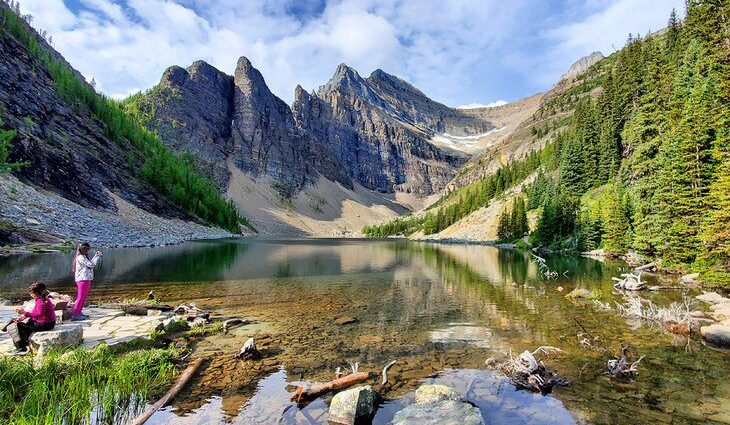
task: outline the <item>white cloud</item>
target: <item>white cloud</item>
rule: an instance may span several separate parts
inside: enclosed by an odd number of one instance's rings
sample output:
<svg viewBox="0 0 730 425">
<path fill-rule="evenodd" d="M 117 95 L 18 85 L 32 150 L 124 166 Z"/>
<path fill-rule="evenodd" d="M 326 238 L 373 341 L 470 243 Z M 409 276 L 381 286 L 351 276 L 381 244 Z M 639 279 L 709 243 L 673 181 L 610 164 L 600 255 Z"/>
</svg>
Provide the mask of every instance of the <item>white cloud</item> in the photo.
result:
<svg viewBox="0 0 730 425">
<path fill-rule="evenodd" d="M 391 0 L 328 0 L 325 6 L 281 0 L 116 0 L 77 0 L 81 7 L 70 10 L 62 0 L 21 0 L 23 10 L 33 14 L 36 27 L 46 29 L 53 37 L 57 49 L 86 76 L 94 75 L 100 89 L 113 96 L 123 96 L 136 90 L 153 86 L 167 67 L 173 65 L 187 66 L 199 58 L 226 72 L 232 74 L 239 56 L 246 55 L 262 73 L 273 92 L 287 101 L 291 101 L 296 84 L 311 90 L 325 83 L 339 63 L 344 62 L 366 75 L 378 68 L 403 77 L 436 100 L 449 104 L 464 104 L 474 99 L 504 98 L 513 100 L 548 88 L 575 59 L 596 49 L 610 54 L 611 45 L 621 46 L 628 32 L 642 32 L 661 28 L 672 6 L 680 6 L 681 0 L 660 0 L 649 2 L 641 0 L 561 0 L 567 4 L 559 5 L 522 0 L 452 0 L 395 1 Z M 304 15 L 292 14 L 292 8 L 308 9 Z"/>
<path fill-rule="evenodd" d="M 498 101 L 491 102 L 486 104 L 482 103 L 475 102 L 462 105 L 456 106 L 457 109 L 473 109 L 477 108 L 496 107 L 505 105 L 510 103 L 504 100 L 496 100 Z"/>
</svg>

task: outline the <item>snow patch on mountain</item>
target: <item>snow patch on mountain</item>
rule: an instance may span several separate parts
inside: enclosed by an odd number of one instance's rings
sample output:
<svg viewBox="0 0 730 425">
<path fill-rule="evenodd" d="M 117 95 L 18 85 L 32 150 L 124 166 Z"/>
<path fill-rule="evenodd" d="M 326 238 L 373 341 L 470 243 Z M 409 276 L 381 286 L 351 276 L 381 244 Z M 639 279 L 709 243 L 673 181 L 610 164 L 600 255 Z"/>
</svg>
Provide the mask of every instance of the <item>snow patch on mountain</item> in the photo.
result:
<svg viewBox="0 0 730 425">
<path fill-rule="evenodd" d="M 502 99 L 486 104 L 475 102 L 466 104 L 454 107 L 457 109 L 473 109 L 482 108 L 497 107 L 502 106 L 507 104 L 508 102 Z"/>
<path fill-rule="evenodd" d="M 434 143 L 444 145 L 457 150 L 464 150 L 472 147 L 478 143 L 483 138 L 491 134 L 502 131 L 507 127 L 502 127 L 500 128 L 493 129 L 485 133 L 463 136 L 458 136 L 447 133 L 439 134 L 435 135 L 431 138 L 431 142 Z"/>
</svg>

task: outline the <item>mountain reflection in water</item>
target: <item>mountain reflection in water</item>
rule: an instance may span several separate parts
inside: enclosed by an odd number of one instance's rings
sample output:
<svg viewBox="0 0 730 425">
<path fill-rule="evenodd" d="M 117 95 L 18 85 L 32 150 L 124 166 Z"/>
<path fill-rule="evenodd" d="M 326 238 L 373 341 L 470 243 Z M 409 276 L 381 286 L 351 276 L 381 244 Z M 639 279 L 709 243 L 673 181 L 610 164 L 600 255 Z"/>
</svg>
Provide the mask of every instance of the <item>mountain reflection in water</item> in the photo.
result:
<svg viewBox="0 0 730 425">
<path fill-rule="evenodd" d="M 374 422 L 386 424 L 396 411 L 409 403 L 413 391 L 421 382 L 446 382 L 479 407 L 487 423 L 730 423 L 730 387 L 726 378 L 730 363 L 726 354 L 664 332 L 661 327 L 632 323 L 612 312 L 597 309 L 591 301 L 571 302 L 564 295 L 577 287 L 593 290 L 606 303 L 623 302 L 621 295 L 612 294 L 611 276 L 619 276 L 622 264 L 566 256 L 550 256 L 547 264 L 559 273 L 557 280 L 544 280 L 529 253 L 476 245 L 437 245 L 399 240 L 230 240 L 196 242 L 172 247 L 108 250 L 91 292 L 92 302 L 145 296 L 149 289 L 169 303 L 194 301 L 218 317 L 248 317 L 256 323 L 208 338 L 197 345 L 194 355 L 206 355 L 212 359 L 173 405 L 153 417 L 152 424 L 264 423 L 307 424 L 326 423 L 326 400 L 318 399 L 301 410 L 288 401 L 291 385 L 301 380 L 324 381 L 334 378 L 334 370 L 357 360 L 362 370 L 376 373 L 391 360 L 399 361 L 391 370 L 385 403 L 379 410 Z M 546 363 L 572 384 L 545 397 L 517 390 L 496 373 L 483 368 L 485 358 L 533 349 L 543 344 L 563 348 L 565 354 Z M 75 291 L 69 272 L 71 254 L 45 254 L 0 258 L 0 298 L 22 297 L 29 282 L 40 279 L 59 291 Z M 600 339 L 601 346 L 616 354 L 621 344 L 631 343 L 644 358 L 635 382 L 615 382 L 602 374 L 610 354 L 584 348 L 580 344 L 581 326 Z M 242 363 L 232 356 L 252 334 L 261 342 L 264 360 Z M 679 290 L 640 294 L 658 305 L 683 300 Z M 336 325 L 335 319 L 346 316 L 356 319 L 355 323 Z"/>
</svg>

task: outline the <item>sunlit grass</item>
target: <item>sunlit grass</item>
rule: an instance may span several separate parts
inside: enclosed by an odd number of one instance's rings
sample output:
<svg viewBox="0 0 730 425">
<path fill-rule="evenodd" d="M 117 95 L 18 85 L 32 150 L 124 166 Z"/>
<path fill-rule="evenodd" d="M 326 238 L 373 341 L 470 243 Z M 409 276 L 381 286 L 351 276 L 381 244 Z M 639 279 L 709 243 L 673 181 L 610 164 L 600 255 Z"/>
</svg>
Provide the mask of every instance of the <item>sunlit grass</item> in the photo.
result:
<svg viewBox="0 0 730 425">
<path fill-rule="evenodd" d="M 99 423 L 127 423 L 129 414 L 133 414 L 143 406 L 149 395 L 159 392 L 167 385 L 176 371 L 174 364 L 174 352 L 169 349 L 151 349 L 134 351 L 124 354 L 116 354 L 107 346 L 102 344 L 92 350 L 76 349 L 47 355 L 41 365 L 35 369 L 31 359 L 19 358 L 1 358 L 0 364 L 0 422 L 12 424 L 71 424 L 91 422 L 90 418 Z"/>
</svg>

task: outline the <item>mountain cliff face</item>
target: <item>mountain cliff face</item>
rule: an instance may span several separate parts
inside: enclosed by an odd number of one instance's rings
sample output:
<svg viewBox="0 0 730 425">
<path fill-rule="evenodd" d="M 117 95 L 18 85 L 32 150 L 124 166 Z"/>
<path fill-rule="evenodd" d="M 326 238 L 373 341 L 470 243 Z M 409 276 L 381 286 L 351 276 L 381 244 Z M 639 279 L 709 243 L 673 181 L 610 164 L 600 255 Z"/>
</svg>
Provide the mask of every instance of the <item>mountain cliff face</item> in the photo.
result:
<svg viewBox="0 0 730 425">
<path fill-rule="evenodd" d="M 254 178 L 265 177 L 282 195 L 292 196 L 306 186 L 314 184 L 321 175 L 350 189 L 356 183 L 368 189 L 384 193 L 404 192 L 424 196 L 438 192 L 455 174 L 457 170 L 468 158 L 465 154 L 435 146 L 428 142 L 434 134 L 446 132 L 466 135 L 482 133 L 494 128 L 489 121 L 448 107 L 432 100 L 407 82 L 379 70 L 366 79 L 344 64 L 338 67 L 333 77 L 314 94 L 297 87 L 291 108 L 269 91 L 262 74 L 243 56 L 238 62 L 234 76 L 230 77 L 202 62 L 197 62 L 186 70 L 176 67 L 168 69 L 157 86 L 145 94 L 136 96 L 127 101 L 128 108 L 137 115 L 169 145 L 179 152 L 186 151 L 196 157 L 200 168 L 212 175 L 221 187 L 226 187 L 230 175 L 229 162 Z"/>
<path fill-rule="evenodd" d="M 20 16 L 0 1 L 0 128 L 10 135 L 7 162 L 24 165 L 11 168 L 12 173 L 0 174 L 0 245 L 31 242 L 56 243 L 84 240 L 100 245 L 146 245 L 179 242 L 193 238 L 226 236 L 230 233 L 199 225 L 204 220 L 153 187 L 143 173 L 145 162 L 151 157 L 158 159 L 170 153 L 152 136 L 147 134 L 118 108 L 115 103 L 96 94 L 91 86 Z M 181 166 L 176 170 L 192 181 L 198 178 L 189 167 Z M 217 193 L 211 192 L 211 196 L 226 204 Z M 0 253 L 7 252 L 5 247 L 0 247 Z"/>
<path fill-rule="evenodd" d="M 401 191 L 421 195 L 428 195 L 439 191 L 465 160 L 465 156 L 457 152 L 440 149 L 428 142 L 432 134 L 446 127 L 444 118 L 451 109 L 432 101 L 411 85 L 381 71 L 374 72 L 377 78 L 364 79 L 353 69 L 343 64 L 338 67 L 332 79 L 315 94 L 309 94 L 298 88 L 292 108 L 298 126 L 306 130 L 316 140 L 329 149 L 352 173 L 353 178 L 367 188 L 381 192 Z M 481 123 L 485 128 L 490 123 Z"/>
<path fill-rule="evenodd" d="M 106 135 L 104 127 L 85 107 L 70 108 L 58 95 L 54 88 L 54 82 L 42 63 L 30 54 L 26 48 L 7 32 L 0 30 L 0 116 L 4 127 L 16 130 L 17 134 L 10 148 L 10 161 L 30 164 L 14 172 L 21 181 L 46 189 L 83 206 L 114 212 L 116 208 L 111 192 L 151 212 L 181 217 L 185 216 L 180 210 L 172 208 L 141 183 L 126 161 L 130 155 L 142 155 L 139 151 L 130 146 L 123 147 L 111 142 Z"/>
</svg>

